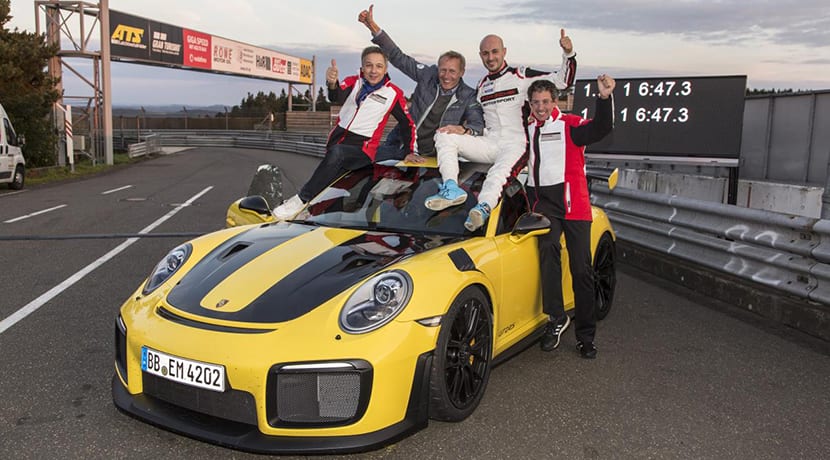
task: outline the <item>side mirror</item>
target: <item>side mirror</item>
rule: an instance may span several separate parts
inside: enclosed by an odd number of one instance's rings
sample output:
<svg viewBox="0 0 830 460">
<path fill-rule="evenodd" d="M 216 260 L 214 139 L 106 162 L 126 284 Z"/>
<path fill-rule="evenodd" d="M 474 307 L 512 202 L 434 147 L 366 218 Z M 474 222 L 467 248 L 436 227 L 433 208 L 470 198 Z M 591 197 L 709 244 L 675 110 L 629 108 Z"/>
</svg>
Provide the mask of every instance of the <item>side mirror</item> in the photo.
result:
<svg viewBox="0 0 830 460">
<path fill-rule="evenodd" d="M 236 201 L 229 206 L 226 217 L 226 223 L 227 227 L 233 227 L 251 224 L 258 224 L 275 221 L 275 219 L 271 212 L 271 210 L 266 201 L 262 196 L 255 195 L 243 198 Z"/>
<path fill-rule="evenodd" d="M 19 135 L 18 136 L 18 146 L 22 147 L 25 146 L 26 142 L 25 135 L 21 134 Z"/>
<path fill-rule="evenodd" d="M 240 209 L 243 209 L 253 211 L 260 215 L 267 216 L 271 216 L 271 210 L 268 204 L 265 199 L 259 195 L 253 196 L 248 196 L 242 199 L 239 204 Z"/>
<path fill-rule="evenodd" d="M 549 219 L 542 214 L 528 212 L 519 217 L 511 233 L 510 239 L 515 243 L 520 243 L 528 238 L 543 235 L 549 232 L 551 223 Z"/>
</svg>

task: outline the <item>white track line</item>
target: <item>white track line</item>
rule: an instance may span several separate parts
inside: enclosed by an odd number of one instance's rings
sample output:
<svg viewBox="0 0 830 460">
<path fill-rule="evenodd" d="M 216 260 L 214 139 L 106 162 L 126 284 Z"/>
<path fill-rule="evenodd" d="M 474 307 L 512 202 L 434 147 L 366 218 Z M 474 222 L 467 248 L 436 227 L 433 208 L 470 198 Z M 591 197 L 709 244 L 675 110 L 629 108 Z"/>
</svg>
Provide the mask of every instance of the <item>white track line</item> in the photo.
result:
<svg viewBox="0 0 830 460">
<path fill-rule="evenodd" d="M 130 238 L 118 246 L 68 278 L 0 322 L 0 334 L 39 309 L 43 305 L 82 279 L 91 272 L 126 249 L 140 239 L 138 238 Z M 144 234 L 148 233 L 170 218 L 182 209 L 188 206 L 214 187 L 210 186 L 195 195 L 186 202 L 175 208 L 162 217 L 139 232 L 139 234 Z"/>
<path fill-rule="evenodd" d="M 119 191 L 127 189 L 133 187 L 133 185 L 127 185 L 122 187 L 106 191 L 101 193 L 101 195 L 105 195 Z"/>
<path fill-rule="evenodd" d="M 65 204 L 57 206 L 39 211 L 23 216 L 4 221 L 4 223 L 12 223 L 26 219 L 35 216 L 56 210 L 68 206 Z"/>
<path fill-rule="evenodd" d="M 0 198 L 4 197 L 11 196 L 27 192 L 29 190 L 19 190 L 17 191 L 16 191 L 5 193 L 0 194 Z"/>
</svg>

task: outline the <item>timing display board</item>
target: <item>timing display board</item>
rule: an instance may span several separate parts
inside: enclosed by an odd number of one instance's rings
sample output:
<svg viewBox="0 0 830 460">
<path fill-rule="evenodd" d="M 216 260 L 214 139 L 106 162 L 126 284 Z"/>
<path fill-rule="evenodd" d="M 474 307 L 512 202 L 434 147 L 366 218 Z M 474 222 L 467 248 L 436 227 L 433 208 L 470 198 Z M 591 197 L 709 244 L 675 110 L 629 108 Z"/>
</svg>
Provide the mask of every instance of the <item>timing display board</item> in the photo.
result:
<svg viewBox="0 0 830 460">
<path fill-rule="evenodd" d="M 613 94 L 615 120 L 613 132 L 601 141 L 587 146 L 586 153 L 598 153 L 676 157 L 705 157 L 735 159 L 739 158 L 746 84 L 746 76 L 710 76 L 698 77 L 616 79 L 616 86 Z M 572 113 L 588 118 L 593 118 L 598 83 L 594 80 L 578 80 L 575 85 Z"/>
<path fill-rule="evenodd" d="M 117 11 L 110 10 L 110 46 L 112 59 L 183 68 L 289 82 L 309 84 L 313 81 L 313 70 L 311 61 L 193 30 L 151 20 Z"/>
</svg>

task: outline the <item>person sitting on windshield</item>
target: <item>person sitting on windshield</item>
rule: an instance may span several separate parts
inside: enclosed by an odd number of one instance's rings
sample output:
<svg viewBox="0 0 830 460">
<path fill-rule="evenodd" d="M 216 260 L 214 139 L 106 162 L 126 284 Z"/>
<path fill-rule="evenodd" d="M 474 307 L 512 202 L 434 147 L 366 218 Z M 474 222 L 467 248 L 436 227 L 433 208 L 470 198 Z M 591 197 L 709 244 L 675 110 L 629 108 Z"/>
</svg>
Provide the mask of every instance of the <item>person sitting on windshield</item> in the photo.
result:
<svg viewBox="0 0 830 460">
<path fill-rule="evenodd" d="M 318 194 L 335 179 L 346 172 L 368 166 L 373 163 L 389 115 L 393 116 L 401 127 L 400 132 L 404 154 L 412 153 L 415 140 L 415 125 L 406 108 L 406 100 L 402 90 L 392 83 L 387 74 L 388 59 L 384 52 L 378 46 L 370 46 L 363 50 L 361 59 L 362 65 L 359 75 L 350 76 L 338 83 L 338 70 L 334 58 L 326 72 L 326 79 L 331 101 L 342 105 L 336 125 L 329 135 L 324 158 L 297 194 L 285 201 L 275 209 L 273 214 L 278 221 L 294 217 L 312 198 Z"/>
</svg>

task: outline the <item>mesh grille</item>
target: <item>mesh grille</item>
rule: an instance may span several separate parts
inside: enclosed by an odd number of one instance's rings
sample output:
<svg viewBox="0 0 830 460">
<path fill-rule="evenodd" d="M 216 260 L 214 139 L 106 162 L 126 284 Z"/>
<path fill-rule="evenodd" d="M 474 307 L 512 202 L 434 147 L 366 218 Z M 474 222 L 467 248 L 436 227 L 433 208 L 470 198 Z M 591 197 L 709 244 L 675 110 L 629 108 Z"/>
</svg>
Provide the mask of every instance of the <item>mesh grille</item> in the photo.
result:
<svg viewBox="0 0 830 460">
<path fill-rule="evenodd" d="M 340 372 L 336 373 L 282 373 L 278 375 L 277 412 L 279 419 L 286 422 L 301 423 L 336 422 L 349 419 L 355 416 L 360 402 L 360 388 L 361 380 L 359 372 Z"/>
<path fill-rule="evenodd" d="M 128 376 L 126 368 L 126 357 L 127 351 L 126 340 L 126 336 L 119 326 L 117 321 L 115 327 L 115 335 L 114 339 L 115 345 L 115 360 L 119 373 L 126 383 L 128 380 Z"/>
<path fill-rule="evenodd" d="M 183 408 L 224 419 L 253 425 L 257 424 L 256 408 L 253 395 L 244 391 L 234 390 L 227 390 L 221 393 L 182 384 L 149 374 L 143 373 L 143 393 Z"/>
</svg>

